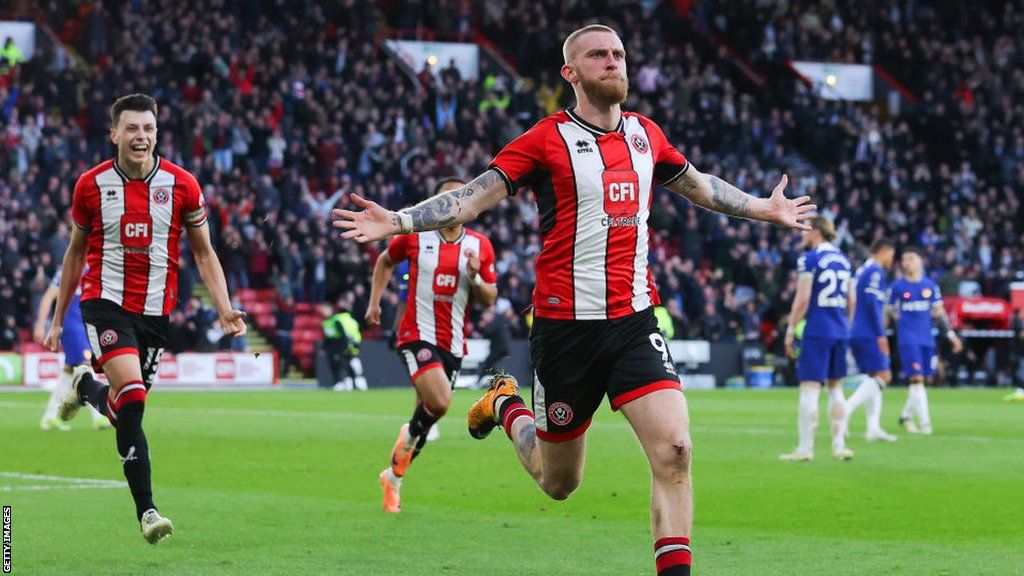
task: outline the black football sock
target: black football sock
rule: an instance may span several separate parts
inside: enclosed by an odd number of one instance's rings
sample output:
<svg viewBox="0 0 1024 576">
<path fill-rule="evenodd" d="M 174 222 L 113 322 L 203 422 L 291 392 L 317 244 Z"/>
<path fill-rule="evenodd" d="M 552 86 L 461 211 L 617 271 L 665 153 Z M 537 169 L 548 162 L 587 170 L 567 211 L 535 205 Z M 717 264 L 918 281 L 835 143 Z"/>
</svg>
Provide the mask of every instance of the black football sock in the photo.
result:
<svg viewBox="0 0 1024 576">
<path fill-rule="evenodd" d="M 77 389 L 78 396 L 81 401 L 89 404 L 102 414 L 107 416 L 107 398 L 109 391 L 109 385 L 99 383 L 90 373 L 86 373 L 82 377 L 79 382 Z"/>
</svg>

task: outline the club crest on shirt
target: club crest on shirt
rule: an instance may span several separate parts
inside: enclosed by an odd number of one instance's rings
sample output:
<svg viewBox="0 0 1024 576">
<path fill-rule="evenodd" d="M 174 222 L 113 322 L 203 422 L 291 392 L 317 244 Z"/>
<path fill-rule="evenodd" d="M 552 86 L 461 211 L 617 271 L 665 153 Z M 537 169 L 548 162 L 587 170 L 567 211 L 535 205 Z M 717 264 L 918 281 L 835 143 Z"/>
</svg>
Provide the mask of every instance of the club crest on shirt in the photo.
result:
<svg viewBox="0 0 1024 576">
<path fill-rule="evenodd" d="M 170 197 L 170 192 L 165 188 L 157 188 L 153 193 L 153 201 L 159 205 L 163 205 L 167 203 Z"/>
<path fill-rule="evenodd" d="M 929 288 L 925 288 L 922 292 L 922 297 L 925 298 L 929 298 L 932 296 L 932 292 Z"/>
<path fill-rule="evenodd" d="M 416 355 L 418 362 L 426 362 L 430 359 L 432 355 L 430 349 L 424 348 L 418 351 Z"/>
<path fill-rule="evenodd" d="M 647 152 L 648 148 L 648 143 L 643 137 L 638 134 L 633 134 L 630 139 L 631 144 L 639 153 L 643 154 Z"/>
<path fill-rule="evenodd" d="M 109 347 L 116 343 L 118 339 L 117 334 L 114 330 L 108 329 L 103 332 L 100 336 L 100 341 L 101 345 Z"/>
</svg>

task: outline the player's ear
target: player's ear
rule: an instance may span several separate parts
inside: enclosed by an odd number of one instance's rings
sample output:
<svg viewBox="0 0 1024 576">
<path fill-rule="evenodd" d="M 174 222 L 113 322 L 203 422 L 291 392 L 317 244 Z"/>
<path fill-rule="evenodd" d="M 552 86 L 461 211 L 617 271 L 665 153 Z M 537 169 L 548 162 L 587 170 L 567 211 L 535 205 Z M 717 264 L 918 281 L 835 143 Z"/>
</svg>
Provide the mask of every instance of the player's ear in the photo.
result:
<svg viewBox="0 0 1024 576">
<path fill-rule="evenodd" d="M 111 127 L 109 134 L 110 141 L 114 144 L 116 145 L 117 143 L 116 136 L 117 132 L 116 127 Z"/>
<path fill-rule="evenodd" d="M 564 64 L 560 71 L 562 78 L 571 84 L 575 84 L 578 78 L 575 69 L 569 64 Z"/>
</svg>

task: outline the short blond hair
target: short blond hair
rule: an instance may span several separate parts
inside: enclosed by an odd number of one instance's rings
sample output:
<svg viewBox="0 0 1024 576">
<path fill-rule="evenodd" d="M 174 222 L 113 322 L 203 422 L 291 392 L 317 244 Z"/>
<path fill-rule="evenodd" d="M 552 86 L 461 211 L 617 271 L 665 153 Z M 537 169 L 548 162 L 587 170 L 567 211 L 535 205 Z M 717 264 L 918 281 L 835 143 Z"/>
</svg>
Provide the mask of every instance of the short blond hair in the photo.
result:
<svg viewBox="0 0 1024 576">
<path fill-rule="evenodd" d="M 568 64 L 570 59 L 570 50 L 578 38 L 583 35 L 590 32 L 609 32 L 617 35 L 616 31 L 610 27 L 602 24 L 590 24 L 576 30 L 569 35 L 564 42 L 562 48 L 564 63 Z"/>
<path fill-rule="evenodd" d="M 816 216 L 811 222 L 812 229 L 818 230 L 826 242 L 831 242 L 835 240 L 837 234 L 833 221 L 829 218 L 825 216 Z"/>
</svg>

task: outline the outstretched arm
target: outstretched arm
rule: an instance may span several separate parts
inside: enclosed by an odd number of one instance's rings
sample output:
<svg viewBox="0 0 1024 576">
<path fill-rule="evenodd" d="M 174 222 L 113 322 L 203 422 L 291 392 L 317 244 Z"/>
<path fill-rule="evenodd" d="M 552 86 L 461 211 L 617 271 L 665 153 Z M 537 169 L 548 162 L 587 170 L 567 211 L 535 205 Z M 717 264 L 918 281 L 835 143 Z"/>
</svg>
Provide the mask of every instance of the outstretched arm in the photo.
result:
<svg viewBox="0 0 1024 576">
<path fill-rule="evenodd" d="M 758 198 L 739 189 L 716 176 L 702 173 L 691 165 L 685 173 L 667 185 L 668 189 L 681 195 L 701 207 L 730 216 L 767 222 L 780 226 L 805 230 L 811 229 L 806 221 L 812 219 L 817 206 L 810 203 L 810 196 L 804 196 L 793 199 L 786 198 L 784 192 L 789 177 L 784 175 L 769 198 Z"/>
<path fill-rule="evenodd" d="M 955 331 L 951 329 L 948 317 L 944 308 L 941 303 L 937 303 L 932 308 L 931 314 L 934 321 L 941 334 L 943 334 L 950 342 L 952 346 L 952 350 L 955 355 L 963 349 L 962 343 Z"/>
<path fill-rule="evenodd" d="M 334 217 L 333 227 L 344 230 L 340 237 L 363 243 L 383 239 L 396 234 L 434 230 L 465 223 L 474 219 L 481 213 L 491 208 L 507 196 L 508 190 L 506 183 L 496 170 L 490 169 L 464 186 L 436 195 L 412 207 L 395 212 L 387 210 L 376 203 L 353 194 L 351 199 L 364 210 L 358 211 L 336 209 L 331 212 Z"/>
<path fill-rule="evenodd" d="M 201 226 L 195 227 L 191 226 L 187 227 L 187 234 L 201 278 L 208 289 L 214 304 L 218 312 L 222 330 L 228 337 L 239 337 L 245 335 L 247 328 L 244 320 L 246 313 L 242 311 L 232 309 L 226 281 L 222 267 L 211 243 L 209 225 L 204 222 Z"/>
<path fill-rule="evenodd" d="M 75 224 L 71 230 L 69 245 L 63 259 L 59 292 L 56 301 L 53 319 L 49 330 L 44 339 L 43 346 L 56 353 L 60 350 L 60 340 L 64 319 L 79 284 L 85 264 L 85 258 L 87 246 L 87 232 Z"/>
</svg>

